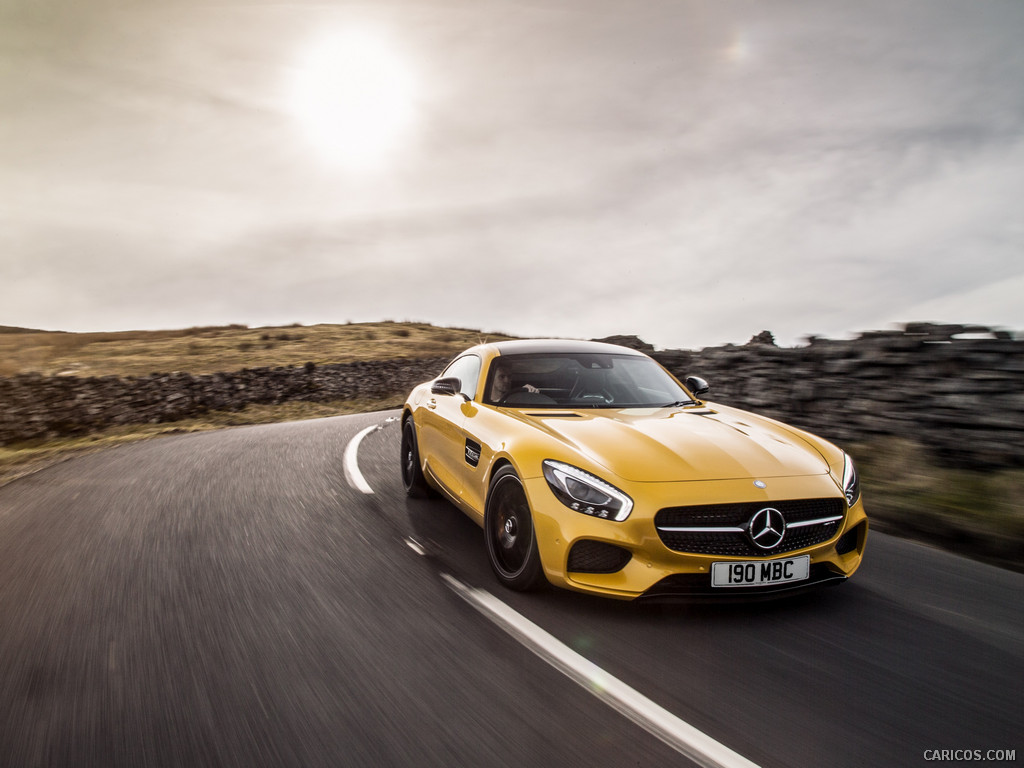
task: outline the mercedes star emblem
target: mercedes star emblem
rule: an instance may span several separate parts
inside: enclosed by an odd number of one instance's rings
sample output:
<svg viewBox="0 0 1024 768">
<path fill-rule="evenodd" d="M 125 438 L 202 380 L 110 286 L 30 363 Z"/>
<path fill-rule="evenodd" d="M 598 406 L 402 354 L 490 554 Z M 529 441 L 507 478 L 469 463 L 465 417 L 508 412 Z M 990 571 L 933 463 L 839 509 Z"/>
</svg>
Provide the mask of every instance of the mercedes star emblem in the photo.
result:
<svg viewBox="0 0 1024 768">
<path fill-rule="evenodd" d="M 771 550 L 780 544 L 785 534 L 786 528 L 786 522 L 781 512 L 773 508 L 762 508 L 751 518 L 748 528 L 749 534 L 752 541 L 756 546 L 764 550 Z"/>
</svg>

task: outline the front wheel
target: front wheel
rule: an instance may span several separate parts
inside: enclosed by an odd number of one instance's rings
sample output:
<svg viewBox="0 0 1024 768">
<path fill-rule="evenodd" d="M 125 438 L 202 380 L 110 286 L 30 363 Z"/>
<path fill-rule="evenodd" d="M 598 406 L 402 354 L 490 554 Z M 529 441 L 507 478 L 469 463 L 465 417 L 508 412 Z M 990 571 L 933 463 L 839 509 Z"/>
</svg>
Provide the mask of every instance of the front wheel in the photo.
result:
<svg viewBox="0 0 1024 768">
<path fill-rule="evenodd" d="M 429 493 L 429 489 L 421 467 L 413 421 L 411 415 L 406 421 L 403 427 L 402 433 L 400 459 L 402 480 L 407 495 L 413 498 L 425 498 Z"/>
<path fill-rule="evenodd" d="M 485 511 L 484 530 L 489 559 L 492 569 L 500 582 L 509 588 L 518 591 L 532 590 L 544 583 L 545 579 L 541 565 L 531 513 L 522 483 L 511 466 L 505 466 L 496 473 L 490 485 Z"/>
</svg>

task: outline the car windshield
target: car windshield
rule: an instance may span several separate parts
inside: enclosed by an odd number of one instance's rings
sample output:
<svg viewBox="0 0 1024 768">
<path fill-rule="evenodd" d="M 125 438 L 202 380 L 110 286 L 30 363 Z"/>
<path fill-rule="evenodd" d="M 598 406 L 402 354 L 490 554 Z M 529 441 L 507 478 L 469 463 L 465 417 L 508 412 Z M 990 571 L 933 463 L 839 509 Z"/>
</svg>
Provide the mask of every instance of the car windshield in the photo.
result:
<svg viewBox="0 0 1024 768">
<path fill-rule="evenodd" d="M 603 354 L 535 354 L 503 355 L 493 360 L 488 375 L 484 403 L 506 407 L 557 408 L 638 408 L 664 407 L 692 403 L 691 397 L 661 366 L 647 356 Z"/>
</svg>

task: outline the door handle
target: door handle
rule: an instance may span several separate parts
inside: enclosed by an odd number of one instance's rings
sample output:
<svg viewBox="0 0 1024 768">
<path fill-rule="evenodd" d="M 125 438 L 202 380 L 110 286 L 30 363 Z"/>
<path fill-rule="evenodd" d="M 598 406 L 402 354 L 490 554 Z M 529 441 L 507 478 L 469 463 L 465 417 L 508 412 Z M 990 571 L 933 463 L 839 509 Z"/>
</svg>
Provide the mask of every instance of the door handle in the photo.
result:
<svg viewBox="0 0 1024 768">
<path fill-rule="evenodd" d="M 432 398 L 427 404 L 427 407 L 431 409 L 436 409 L 437 405 L 436 400 Z"/>
</svg>

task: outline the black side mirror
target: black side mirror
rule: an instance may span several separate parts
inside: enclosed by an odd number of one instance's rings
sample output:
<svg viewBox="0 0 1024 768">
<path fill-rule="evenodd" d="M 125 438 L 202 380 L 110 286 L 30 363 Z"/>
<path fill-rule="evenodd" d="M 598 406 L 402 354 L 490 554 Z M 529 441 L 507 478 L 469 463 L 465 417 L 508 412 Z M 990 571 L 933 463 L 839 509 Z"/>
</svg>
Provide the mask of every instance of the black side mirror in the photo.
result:
<svg viewBox="0 0 1024 768">
<path fill-rule="evenodd" d="M 431 393 L 441 395 L 454 395 L 458 394 L 461 388 L 461 382 L 459 378 L 455 377 L 449 377 L 440 379 L 433 381 L 431 388 Z"/>
<path fill-rule="evenodd" d="M 690 376 L 685 379 L 685 385 L 695 397 L 708 393 L 710 389 L 709 384 L 703 378 L 695 376 Z"/>
</svg>

